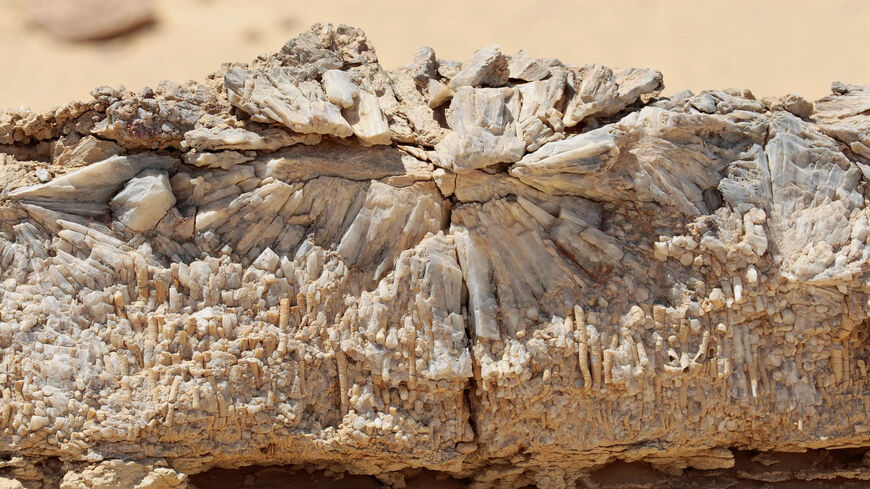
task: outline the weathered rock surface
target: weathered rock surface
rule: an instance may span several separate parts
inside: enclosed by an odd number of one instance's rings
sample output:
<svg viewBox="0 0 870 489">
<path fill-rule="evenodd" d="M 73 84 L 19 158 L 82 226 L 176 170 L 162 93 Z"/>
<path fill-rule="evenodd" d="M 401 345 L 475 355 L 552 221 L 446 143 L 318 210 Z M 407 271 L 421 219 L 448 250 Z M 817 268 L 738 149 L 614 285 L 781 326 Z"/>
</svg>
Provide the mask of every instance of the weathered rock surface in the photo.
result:
<svg viewBox="0 0 870 489">
<path fill-rule="evenodd" d="M 154 228 L 176 202 L 167 173 L 163 171 L 150 169 L 142 172 L 128 181 L 123 190 L 117 193 L 110 203 L 110 211 L 120 224 L 135 232 L 145 232 Z"/>
<path fill-rule="evenodd" d="M 185 486 L 186 476 L 166 467 L 156 467 L 144 465 L 133 462 L 126 462 L 118 460 L 112 460 L 86 468 L 81 472 L 70 471 L 65 474 L 60 484 L 60 489 L 111 489 L 122 488 L 145 489 L 171 489 Z"/>
<path fill-rule="evenodd" d="M 760 102 L 748 91 L 728 90 L 660 97 L 662 75 L 654 70 L 574 66 L 521 53 L 512 58 L 490 45 L 461 65 L 441 60 L 424 47 L 407 68 L 385 71 L 362 32 L 347 26 L 316 25 L 273 55 L 226 67 L 201 83 L 165 84 L 137 93 L 100 87 L 90 102 L 72 104 L 47 114 L 0 113 L 0 377 L 0 476 L 29 487 L 181 488 L 190 477 L 220 466 L 289 465 L 334 473 L 370 474 L 396 488 L 425 468 L 482 487 L 609 487 L 595 476 L 606 463 L 645 464 L 670 477 L 695 468 L 754 480 L 870 477 L 860 454 L 824 471 L 746 468 L 740 457 L 757 450 L 763 468 L 774 452 L 870 448 L 870 308 L 868 173 L 870 169 L 870 88 L 834 84 L 834 93 L 814 105 L 794 95 Z"/>
</svg>

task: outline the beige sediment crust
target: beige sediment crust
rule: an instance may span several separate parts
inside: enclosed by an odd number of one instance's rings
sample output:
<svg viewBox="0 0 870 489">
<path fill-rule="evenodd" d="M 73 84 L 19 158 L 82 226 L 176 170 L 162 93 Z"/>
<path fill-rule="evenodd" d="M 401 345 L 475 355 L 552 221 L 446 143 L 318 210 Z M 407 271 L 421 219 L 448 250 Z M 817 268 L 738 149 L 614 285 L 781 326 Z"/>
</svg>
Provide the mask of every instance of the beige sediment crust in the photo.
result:
<svg viewBox="0 0 870 489">
<path fill-rule="evenodd" d="M 658 71 L 570 65 L 486 46 L 462 64 L 440 60 L 426 47 L 405 68 L 384 71 L 361 30 L 345 26 L 316 25 L 275 53 L 246 64 L 227 64 L 203 83 L 165 84 L 138 92 L 100 87 L 91 101 L 74 103 L 46 114 L 0 113 L 0 389 L 0 474 L 32 487 L 184 487 L 189 476 L 216 467 L 275 464 L 377 475 L 385 484 L 400 487 L 408 470 L 428 469 L 467 479 L 475 487 L 569 487 L 606 462 L 643 460 L 664 471 L 730 468 L 734 450 L 791 451 L 870 446 L 870 357 L 867 182 L 870 160 L 870 88 L 834 84 L 832 95 L 813 104 L 795 96 L 758 101 L 747 91 L 712 91 L 659 98 L 663 78 Z M 867 478 L 870 469 L 851 469 L 836 477 Z"/>
</svg>

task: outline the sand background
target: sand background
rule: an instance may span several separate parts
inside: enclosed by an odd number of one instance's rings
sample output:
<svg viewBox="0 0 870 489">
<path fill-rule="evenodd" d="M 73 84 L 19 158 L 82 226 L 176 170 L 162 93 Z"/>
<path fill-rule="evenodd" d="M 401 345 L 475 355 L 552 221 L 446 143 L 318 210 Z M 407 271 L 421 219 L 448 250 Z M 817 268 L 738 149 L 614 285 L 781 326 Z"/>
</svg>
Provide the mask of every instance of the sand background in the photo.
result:
<svg viewBox="0 0 870 489">
<path fill-rule="evenodd" d="M 359 0 L 158 0 L 158 22 L 126 37 L 103 42 L 73 43 L 56 40 L 27 21 L 27 0 L 0 0 L 0 109 L 27 105 L 38 112 L 74 99 L 88 99 L 90 89 L 100 85 L 123 85 L 132 89 L 155 85 L 161 80 L 200 79 L 226 61 L 247 61 L 260 54 L 277 50 L 285 41 L 315 22 L 349 23 L 364 28 L 385 67 L 395 67 L 409 62 L 414 51 L 424 44 L 433 47 L 440 58 L 463 60 L 475 49 L 495 42 L 509 55 L 522 48 L 536 57 L 557 57 L 570 64 L 597 62 L 613 67 L 650 67 L 663 71 L 667 95 L 685 89 L 750 88 L 757 97 L 795 92 L 814 100 L 827 94 L 832 81 L 870 84 L 870 2 L 855 0 L 723 0 L 701 1 L 653 0 L 598 1 L 440 0 L 436 2 Z"/>
</svg>

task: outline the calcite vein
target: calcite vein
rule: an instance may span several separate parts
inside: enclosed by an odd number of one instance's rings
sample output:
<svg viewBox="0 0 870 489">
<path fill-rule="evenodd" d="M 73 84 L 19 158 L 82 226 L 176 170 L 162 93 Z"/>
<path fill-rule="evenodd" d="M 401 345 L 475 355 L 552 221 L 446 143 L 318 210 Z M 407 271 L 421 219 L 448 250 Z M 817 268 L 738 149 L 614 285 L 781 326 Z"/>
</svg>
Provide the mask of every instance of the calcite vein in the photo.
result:
<svg viewBox="0 0 870 489">
<path fill-rule="evenodd" d="M 317 24 L 272 55 L 226 66 L 200 83 L 165 84 L 137 92 L 101 87 L 92 99 L 43 113 L 0 113 L 0 455 L 0 474 L 30 487 L 184 487 L 191 476 L 215 467 L 275 464 L 374 475 L 396 488 L 417 468 L 443 472 L 479 487 L 570 487 L 604 463 L 644 461 L 667 473 L 734 467 L 734 450 L 777 451 L 870 447 L 870 356 L 867 180 L 870 176 L 870 88 L 834 83 L 832 95 L 813 104 L 795 95 L 758 101 L 748 91 L 725 90 L 661 97 L 662 76 L 657 70 L 578 66 L 486 46 L 461 64 L 442 60 L 423 47 L 407 67 L 385 71 L 360 29 Z M 839 477 L 870 478 L 870 468 L 849 468 Z"/>
</svg>

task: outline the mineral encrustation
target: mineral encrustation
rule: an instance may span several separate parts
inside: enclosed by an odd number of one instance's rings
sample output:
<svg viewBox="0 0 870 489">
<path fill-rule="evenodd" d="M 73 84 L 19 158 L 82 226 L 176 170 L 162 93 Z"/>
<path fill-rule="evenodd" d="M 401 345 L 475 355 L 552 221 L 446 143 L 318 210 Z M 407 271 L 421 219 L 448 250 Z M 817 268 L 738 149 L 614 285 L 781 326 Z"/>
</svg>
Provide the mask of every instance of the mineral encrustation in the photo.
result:
<svg viewBox="0 0 870 489">
<path fill-rule="evenodd" d="M 346 26 L 316 25 L 275 52 L 246 64 L 227 64 L 203 82 L 168 83 L 137 92 L 101 87 L 92 98 L 39 115 L 23 110 L 0 114 L 0 473 L 9 487 L 91 487 L 182 488 L 191 476 L 219 466 L 285 465 L 376 476 L 386 485 L 400 488 L 416 469 L 446 473 L 475 487 L 567 488 L 604 464 L 642 461 L 665 473 L 734 467 L 736 454 L 870 447 L 870 265 L 870 88 L 834 83 L 832 95 L 812 103 L 796 95 L 760 100 L 744 89 L 660 96 L 663 76 L 655 70 L 575 66 L 487 46 L 461 64 L 440 59 L 426 47 L 401 69 L 385 71 L 361 30 Z M 830 477 L 869 479 L 870 467 L 859 465 Z"/>
</svg>

